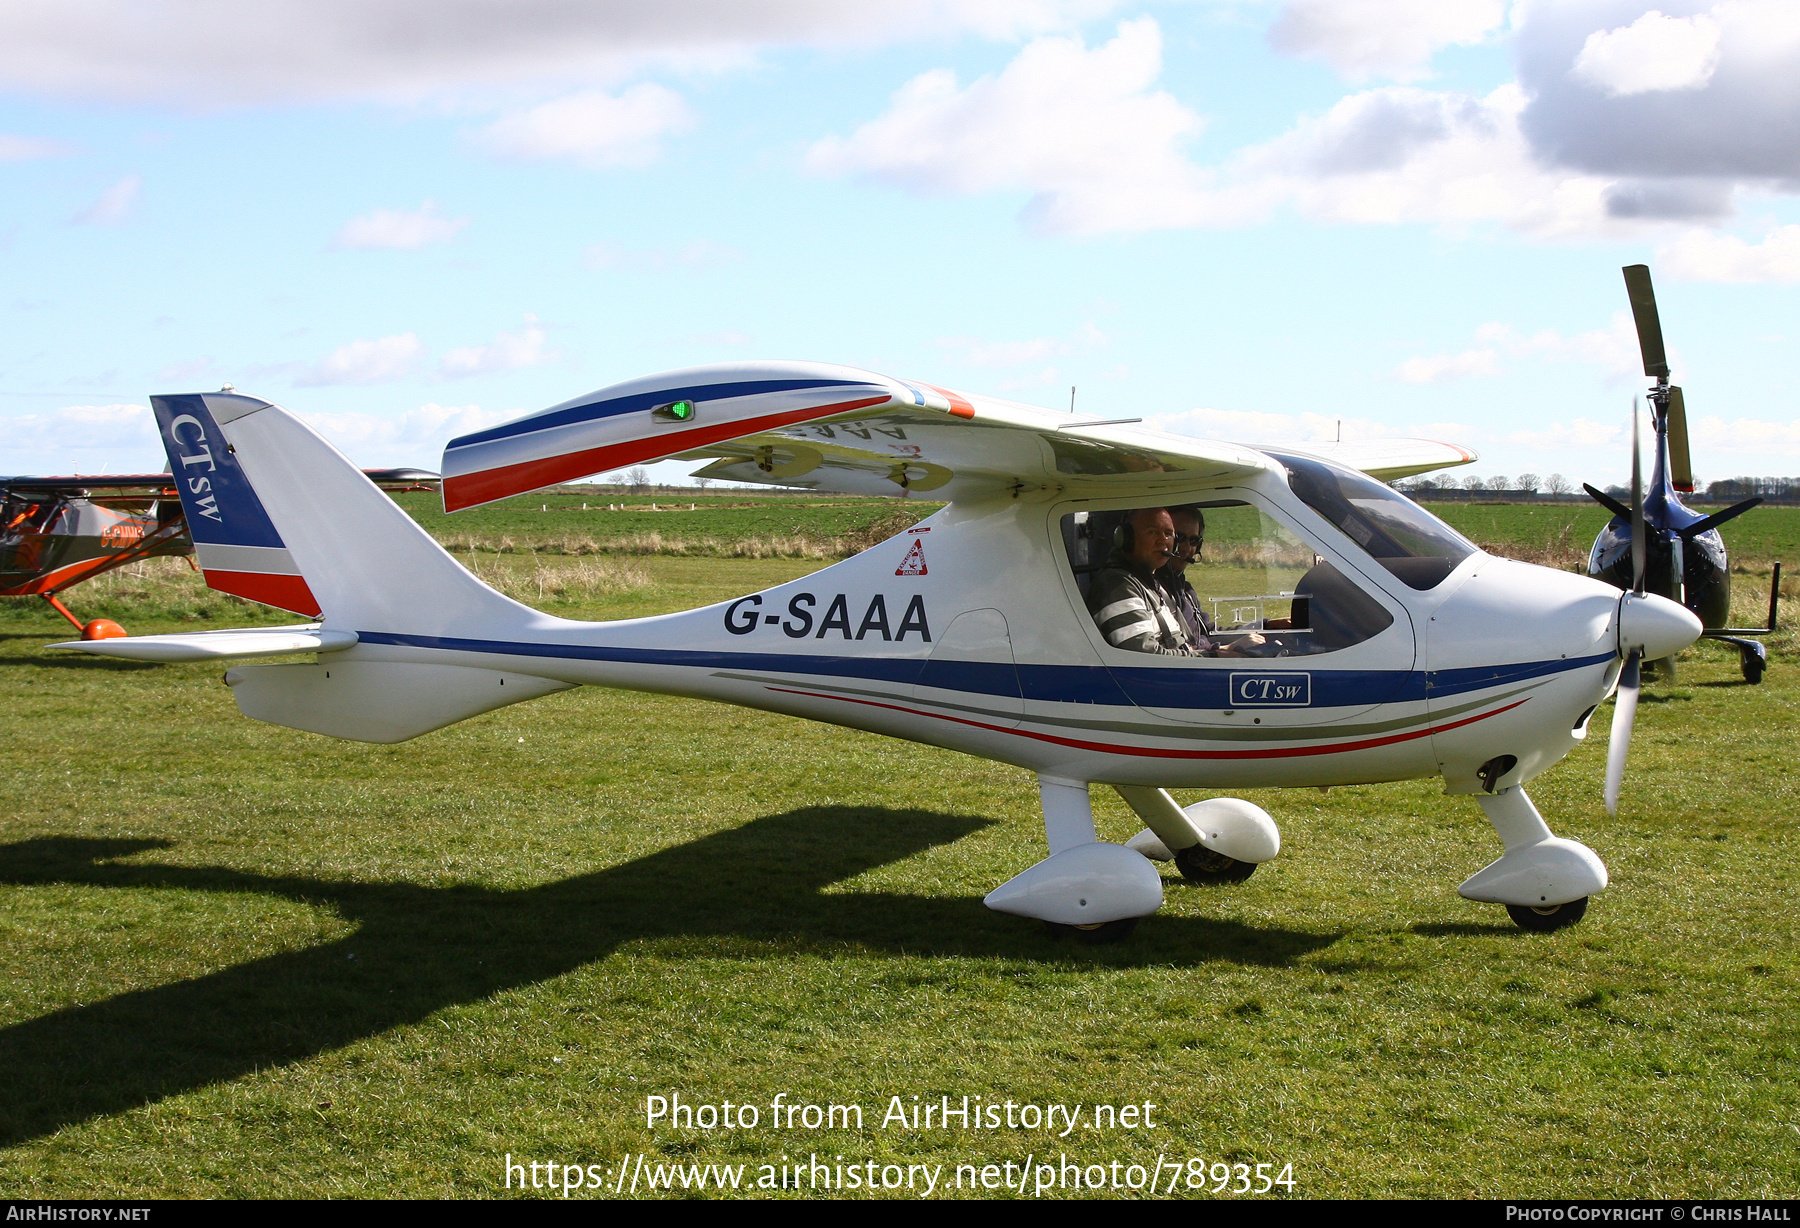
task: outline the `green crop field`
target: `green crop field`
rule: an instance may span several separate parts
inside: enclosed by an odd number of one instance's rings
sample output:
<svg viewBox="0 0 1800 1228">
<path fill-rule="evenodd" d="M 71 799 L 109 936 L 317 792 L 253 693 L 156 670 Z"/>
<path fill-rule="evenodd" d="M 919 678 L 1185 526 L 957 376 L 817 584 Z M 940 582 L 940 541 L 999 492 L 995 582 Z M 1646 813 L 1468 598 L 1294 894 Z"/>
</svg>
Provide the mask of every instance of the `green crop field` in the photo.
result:
<svg viewBox="0 0 1800 1228">
<path fill-rule="evenodd" d="M 1475 541 L 1487 544 L 1511 544 L 1539 550 L 1561 543 L 1584 559 L 1594 538 L 1611 517 L 1605 510 L 1591 503 L 1499 504 L 1464 504 L 1432 501 L 1424 506 Z M 1800 506 L 1765 506 L 1755 508 L 1723 526 L 1721 533 L 1735 569 L 1740 567 L 1766 573 L 1772 561 L 1782 561 L 1790 571 L 1800 560 Z M 1723 505 L 1698 504 L 1696 510 L 1709 514 Z"/>
<path fill-rule="evenodd" d="M 1123 945 L 1089 948 L 984 909 L 981 895 L 1043 854 L 1033 781 L 1018 770 L 920 746 L 725 706 L 588 688 L 499 711 L 394 747 L 338 742 L 242 719 L 213 666 L 143 666 L 44 651 L 60 621 L 18 602 L 0 628 L 5 734 L 0 743 L 0 1189 L 10 1198 L 200 1196 L 506 1196 L 510 1159 L 611 1181 L 743 1164 L 744 1193 L 793 1162 L 874 1166 L 956 1195 L 1031 1158 L 1030 1194 L 1051 1165 L 1175 1165 L 1177 1194 L 1262 1163 L 1309 1196 L 1792 1197 L 1800 1183 L 1800 916 L 1792 904 L 1800 804 L 1791 770 L 1800 687 L 1793 634 L 1780 635 L 1766 685 L 1742 686 L 1728 651 L 1690 649 L 1677 682 L 1647 689 L 1619 817 L 1599 802 L 1607 726 L 1531 787 L 1552 827 L 1597 849 L 1614 878 L 1576 929 L 1530 935 L 1454 888 L 1499 850 L 1477 807 L 1428 783 L 1249 794 L 1281 823 L 1282 856 L 1234 888 L 1167 883 L 1167 905 Z M 816 560 L 650 557 L 623 560 L 486 554 L 483 572 L 569 617 L 616 617 L 680 608 L 804 575 Z M 87 604 L 143 632 L 288 619 L 206 593 L 184 569 L 96 594 Z M 1078 1129 L 900 1124 L 887 1111 L 963 1097 L 1082 1108 Z M 757 1127 L 648 1123 L 650 1096 L 760 1107 Z M 773 1123 L 778 1101 L 862 1109 L 862 1127 Z M 1123 840 L 1136 828 L 1115 796 L 1096 789 L 1102 835 Z M 1151 1119 L 1093 1127 L 1092 1108 L 1148 1103 Z"/>
<path fill-rule="evenodd" d="M 557 544 L 570 539 L 594 538 L 602 545 L 654 535 L 664 542 L 709 542 L 724 548 L 753 539 L 803 538 L 823 543 L 857 534 L 864 527 L 902 511 L 921 518 L 942 505 L 923 501 L 831 495 L 777 494 L 749 491 L 707 494 L 689 491 L 636 494 L 569 488 L 555 492 L 540 492 L 446 515 L 437 493 L 402 493 L 395 498 L 423 527 L 441 539 L 471 538 L 481 547 L 509 538 L 516 548 Z"/>
<path fill-rule="evenodd" d="M 532 494 L 445 516 L 435 493 L 400 494 L 396 500 L 435 536 L 489 550 L 504 540 L 508 550 L 591 548 L 600 552 L 726 554 L 748 542 L 811 542 L 816 556 L 870 544 L 862 530 L 897 516 L 923 517 L 942 505 L 928 501 L 746 491 L 637 494 L 569 488 L 559 492 Z M 1476 504 L 1433 502 L 1425 506 L 1478 543 L 1523 553 L 1529 559 L 1566 566 L 1583 564 L 1594 537 L 1611 517 L 1592 503 Z M 1800 561 L 1800 506 L 1756 508 L 1722 530 L 1736 569 L 1767 574 L 1771 562 L 1782 559 L 1790 570 Z M 790 547 L 769 553 L 797 553 Z"/>
</svg>

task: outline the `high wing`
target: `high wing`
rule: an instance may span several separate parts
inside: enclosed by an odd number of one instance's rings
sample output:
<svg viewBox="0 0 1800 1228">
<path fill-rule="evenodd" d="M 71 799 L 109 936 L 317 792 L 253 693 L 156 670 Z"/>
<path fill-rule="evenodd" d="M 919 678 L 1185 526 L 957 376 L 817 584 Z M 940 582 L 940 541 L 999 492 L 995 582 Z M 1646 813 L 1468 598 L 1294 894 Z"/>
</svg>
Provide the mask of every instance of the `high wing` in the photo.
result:
<svg viewBox="0 0 1800 1228">
<path fill-rule="evenodd" d="M 853 494 L 931 493 L 934 499 L 963 500 L 1076 486 L 1136 491 L 1209 480 L 1224 481 L 1270 467 L 1270 460 L 1249 448 L 1135 428 L 1127 422 L 1097 420 L 827 364 L 766 362 L 692 368 L 620 384 L 489 430 L 453 439 L 444 453 L 444 503 L 452 511 L 620 467 L 668 457 L 709 462 L 700 476 Z"/>
<path fill-rule="evenodd" d="M 1271 467 L 1270 458 L 1248 446 L 1168 434 L 1135 426 L 1139 419 L 1093 419 L 840 366 L 791 362 L 761 362 L 691 368 L 619 384 L 500 426 L 454 439 L 444 453 L 443 501 L 448 512 L 628 465 L 666 458 L 709 462 L 696 476 L 851 494 L 882 495 L 917 492 L 952 501 L 1079 487 L 1094 492 L 1153 492 L 1162 487 L 1228 481 Z M 1385 479 L 1474 460 L 1473 452 L 1422 440 L 1391 440 L 1369 445 L 1308 445 L 1301 450 L 1344 461 Z"/>
<path fill-rule="evenodd" d="M 1453 444 L 1417 438 L 1395 438 L 1374 440 L 1341 442 L 1310 442 L 1288 445 L 1269 445 L 1277 450 L 1314 456 L 1359 470 L 1380 481 L 1389 482 L 1427 472 L 1474 463 L 1480 459 L 1477 453 Z"/>
</svg>

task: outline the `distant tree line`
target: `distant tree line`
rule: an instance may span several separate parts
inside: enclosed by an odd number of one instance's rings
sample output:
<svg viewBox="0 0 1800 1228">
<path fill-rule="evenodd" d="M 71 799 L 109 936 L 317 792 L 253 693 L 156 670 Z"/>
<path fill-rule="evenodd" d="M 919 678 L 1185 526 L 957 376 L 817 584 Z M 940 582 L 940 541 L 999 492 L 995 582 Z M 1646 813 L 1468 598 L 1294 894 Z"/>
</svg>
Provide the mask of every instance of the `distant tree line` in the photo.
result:
<svg viewBox="0 0 1800 1228">
<path fill-rule="evenodd" d="M 1754 496 L 1775 500 L 1800 500 L 1800 477 L 1737 477 L 1731 479 L 1711 482 L 1705 487 L 1708 498 L 1724 501 L 1733 501 Z"/>
<path fill-rule="evenodd" d="M 1394 483 L 1395 488 L 1411 494 L 1429 495 L 1434 494 L 1471 496 L 1483 493 L 1519 496 L 1534 496 L 1542 492 L 1554 497 L 1567 496 L 1575 490 L 1574 485 L 1561 474 L 1552 474 L 1545 478 L 1533 473 L 1524 473 L 1515 478 L 1502 475 L 1491 476 L 1427 475 Z"/>
</svg>

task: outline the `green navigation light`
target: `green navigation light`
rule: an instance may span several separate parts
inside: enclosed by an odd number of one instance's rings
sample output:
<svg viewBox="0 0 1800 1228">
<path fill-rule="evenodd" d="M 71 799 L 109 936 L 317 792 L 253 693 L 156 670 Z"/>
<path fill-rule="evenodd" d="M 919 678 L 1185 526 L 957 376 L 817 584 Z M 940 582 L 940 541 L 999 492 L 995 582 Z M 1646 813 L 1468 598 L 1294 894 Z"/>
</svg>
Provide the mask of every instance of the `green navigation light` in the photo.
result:
<svg viewBox="0 0 1800 1228">
<path fill-rule="evenodd" d="M 692 400 L 678 400 L 673 402 L 655 407 L 652 411 L 653 418 L 664 421 L 685 422 L 694 418 L 696 407 Z"/>
</svg>

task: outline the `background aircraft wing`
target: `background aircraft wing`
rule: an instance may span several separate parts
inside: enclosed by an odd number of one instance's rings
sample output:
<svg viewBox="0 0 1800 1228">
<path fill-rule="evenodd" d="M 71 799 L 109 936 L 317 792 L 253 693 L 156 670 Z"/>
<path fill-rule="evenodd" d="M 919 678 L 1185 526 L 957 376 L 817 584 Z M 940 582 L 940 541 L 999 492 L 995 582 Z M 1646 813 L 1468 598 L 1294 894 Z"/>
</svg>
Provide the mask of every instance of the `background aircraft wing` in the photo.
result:
<svg viewBox="0 0 1800 1228">
<path fill-rule="evenodd" d="M 450 511 L 664 457 L 709 462 L 698 474 L 727 480 L 858 494 L 930 493 L 934 499 L 963 500 L 1031 490 L 1074 488 L 1132 493 L 1207 480 L 1223 481 L 1268 468 L 1272 462 L 1248 447 L 1142 430 L 1134 420 L 1097 420 L 835 365 L 767 362 L 693 368 L 621 384 L 488 430 L 453 439 L 444 452 L 443 502 Z"/>
</svg>

